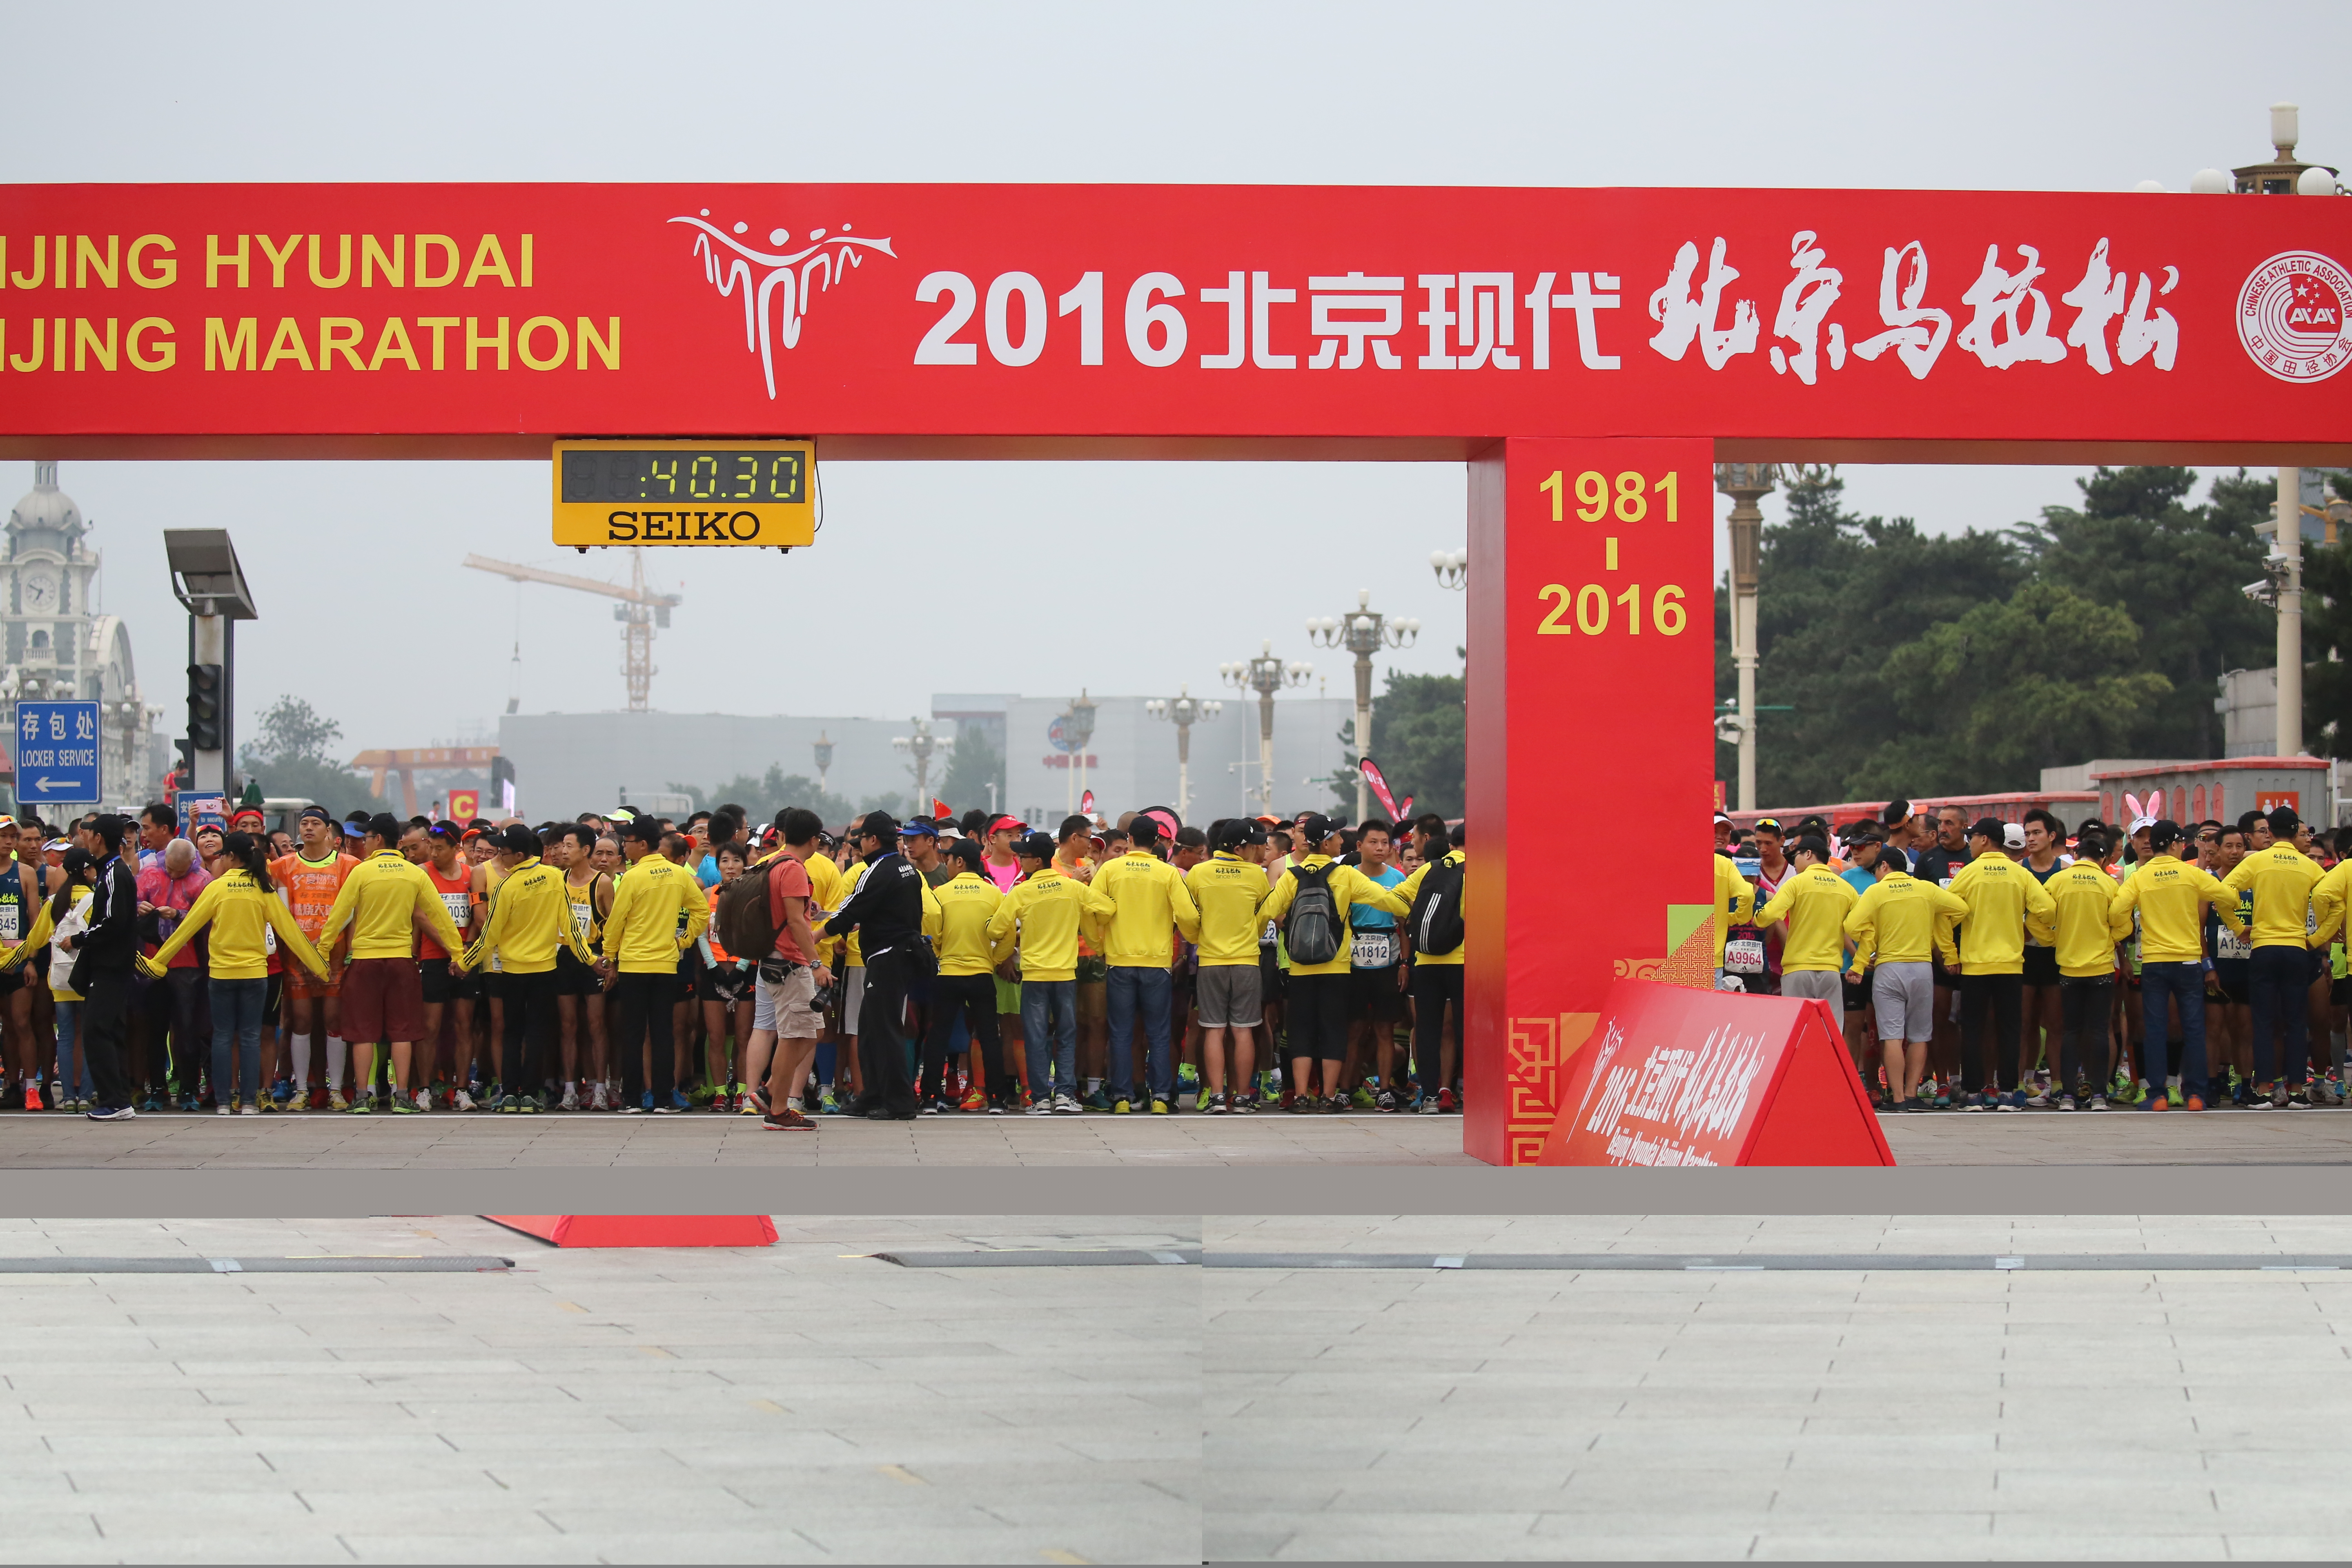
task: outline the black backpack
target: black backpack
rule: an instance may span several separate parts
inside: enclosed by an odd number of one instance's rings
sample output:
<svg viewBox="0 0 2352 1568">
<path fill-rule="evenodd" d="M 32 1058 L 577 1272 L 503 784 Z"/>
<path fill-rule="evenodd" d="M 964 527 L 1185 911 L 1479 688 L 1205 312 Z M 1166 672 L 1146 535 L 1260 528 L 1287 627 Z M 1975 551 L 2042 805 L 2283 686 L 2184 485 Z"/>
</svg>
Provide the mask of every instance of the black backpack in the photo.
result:
<svg viewBox="0 0 2352 1568">
<path fill-rule="evenodd" d="M 1318 965 L 1334 962 L 1342 951 L 1342 934 L 1336 902 L 1328 885 L 1334 864 L 1313 869 L 1295 866 L 1290 872 L 1297 883 L 1285 930 L 1287 950 L 1294 964 Z"/>
<path fill-rule="evenodd" d="M 1453 953 L 1463 946 L 1465 932 L 1462 904 L 1465 862 L 1448 858 L 1427 868 L 1408 921 L 1416 952 L 1433 957 Z"/>
</svg>

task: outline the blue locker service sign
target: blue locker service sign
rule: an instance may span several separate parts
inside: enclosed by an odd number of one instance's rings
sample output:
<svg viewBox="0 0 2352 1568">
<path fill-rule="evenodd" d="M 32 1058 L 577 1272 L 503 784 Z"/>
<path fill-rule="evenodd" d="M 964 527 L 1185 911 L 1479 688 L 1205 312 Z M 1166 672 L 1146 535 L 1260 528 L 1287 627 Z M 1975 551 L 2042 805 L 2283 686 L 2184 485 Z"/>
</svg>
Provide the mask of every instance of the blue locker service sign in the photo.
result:
<svg viewBox="0 0 2352 1568">
<path fill-rule="evenodd" d="M 91 700 L 18 702 L 15 705 L 15 784 L 18 803 L 94 805 L 101 800 L 100 703 Z"/>
</svg>

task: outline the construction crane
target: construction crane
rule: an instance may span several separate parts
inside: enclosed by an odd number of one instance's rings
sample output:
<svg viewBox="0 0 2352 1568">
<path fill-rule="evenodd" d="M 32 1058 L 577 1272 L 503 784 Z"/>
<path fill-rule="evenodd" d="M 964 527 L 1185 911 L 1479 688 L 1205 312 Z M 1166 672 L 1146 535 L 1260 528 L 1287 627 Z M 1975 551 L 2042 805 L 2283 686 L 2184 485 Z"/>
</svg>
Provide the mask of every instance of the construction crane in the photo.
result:
<svg viewBox="0 0 2352 1568">
<path fill-rule="evenodd" d="M 463 565 L 520 582 L 533 582 L 590 593 L 624 601 L 614 606 L 614 618 L 624 624 L 625 666 L 630 711 L 647 711 L 651 677 L 656 672 L 650 659 L 654 630 L 669 627 L 671 609 L 681 602 L 678 595 L 658 593 L 646 588 L 641 550 L 631 549 L 632 583 L 626 585 L 468 554 Z"/>
</svg>

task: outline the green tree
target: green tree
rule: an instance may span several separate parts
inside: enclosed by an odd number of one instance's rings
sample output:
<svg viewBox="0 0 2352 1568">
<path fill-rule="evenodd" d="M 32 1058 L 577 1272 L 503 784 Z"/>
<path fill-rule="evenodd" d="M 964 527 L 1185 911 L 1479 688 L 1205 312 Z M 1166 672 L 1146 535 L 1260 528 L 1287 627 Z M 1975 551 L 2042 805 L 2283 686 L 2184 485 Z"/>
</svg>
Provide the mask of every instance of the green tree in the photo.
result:
<svg viewBox="0 0 2352 1568">
<path fill-rule="evenodd" d="M 2220 756 L 2223 749 L 2221 723 L 2213 710 L 2217 677 L 2232 668 L 2272 666 L 2275 661 L 2274 612 L 2244 597 L 2242 585 L 2261 579 L 2266 543 L 2252 529 L 2273 513 L 2276 479 L 2253 479 L 2242 471 L 2215 479 L 2210 501 L 2198 506 L 2187 501 L 2198 477 L 2185 467 L 2101 468 L 2079 484 L 2080 505 L 2045 507 L 2040 523 L 2022 531 L 2037 578 L 2065 584 L 2093 603 L 2118 605 L 2139 629 L 2142 663 L 2168 679 L 2169 694 L 2143 710 L 2126 731 L 2107 730 L 2109 754 L 2158 758 Z M 2053 762 L 2078 762 L 2096 753 L 2077 741 L 2060 747 Z"/>
<path fill-rule="evenodd" d="M 2043 765 L 2077 752 L 2111 753 L 2173 689 L 2169 678 L 2144 667 L 2138 630 L 2121 608 L 2095 603 L 2060 582 L 2029 581 L 2005 600 L 1978 605 L 1952 621 L 1940 622 L 1888 657 L 1884 674 L 1907 733 L 1884 736 L 1851 782 L 1854 797 L 1889 796 L 1927 790 L 1982 794 L 2033 786 Z"/>
<path fill-rule="evenodd" d="M 939 796 L 952 806 L 966 810 L 984 806 L 991 799 L 1001 803 L 1006 798 L 1003 760 L 979 724 L 961 725 L 949 765 L 938 786 Z"/>
<path fill-rule="evenodd" d="M 2304 572 L 2305 729 L 2306 749 L 2326 756 L 2352 757 L 2352 541 L 2330 545 L 2305 545 Z M 2339 493 L 2352 488 L 2340 474 L 2336 479 Z"/>
<path fill-rule="evenodd" d="M 318 713 L 307 701 L 283 694 L 261 715 L 257 737 L 241 752 L 242 771 L 270 798 L 304 800 L 341 812 L 355 809 L 389 810 L 389 801 L 371 789 L 370 780 L 334 761 L 331 750 L 342 732 L 339 723 Z"/>
<path fill-rule="evenodd" d="M 1893 652 L 1937 622 L 1957 619 L 1979 603 L 2007 598 L 2027 575 L 2026 552 L 2008 533 L 1972 530 L 1947 537 L 1924 534 L 1912 520 L 1856 516 L 1843 505 L 1843 481 L 1832 475 L 1793 479 L 1784 492 L 1788 519 L 1764 531 L 1759 566 L 1759 703 L 1791 707 L 1759 717 L 1759 789 L 1767 805 L 1803 805 L 1855 798 L 1855 780 L 1873 753 L 1900 730 L 1885 670 Z M 1737 692 L 1729 659 L 1727 605 L 1718 593 L 1718 700 Z M 1737 776 L 1733 748 L 1718 747 L 1717 766 L 1726 781 Z M 1932 734 L 1937 722 L 1923 716 L 1919 731 Z"/>
<path fill-rule="evenodd" d="M 1390 669 L 1375 710 L 1373 755 L 1398 802 L 1412 795 L 1415 815 L 1431 810 L 1451 818 L 1464 815 L 1466 794 L 1465 682 L 1462 676 L 1402 674 Z M 1353 816 L 1357 783 L 1352 720 L 1339 731 L 1350 764 L 1330 777 L 1331 786 L 1341 815 Z"/>
<path fill-rule="evenodd" d="M 860 810 L 846 798 L 821 790 L 814 781 L 802 774 L 783 774 L 780 764 L 772 763 L 762 777 L 740 773 L 707 792 L 697 786 L 672 782 L 667 788 L 691 796 L 698 810 L 711 810 L 721 805 L 739 805 L 745 809 L 748 823 L 754 827 L 772 823 L 778 812 L 793 805 L 813 809 L 828 826 L 838 828 Z"/>
</svg>

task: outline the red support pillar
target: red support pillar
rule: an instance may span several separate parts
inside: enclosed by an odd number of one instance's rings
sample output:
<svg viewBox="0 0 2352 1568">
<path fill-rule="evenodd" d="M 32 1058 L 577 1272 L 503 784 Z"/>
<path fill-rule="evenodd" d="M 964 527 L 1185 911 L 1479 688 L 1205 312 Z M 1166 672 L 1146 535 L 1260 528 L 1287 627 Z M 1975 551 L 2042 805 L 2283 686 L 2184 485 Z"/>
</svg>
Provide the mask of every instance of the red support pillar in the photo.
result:
<svg viewBox="0 0 2352 1568">
<path fill-rule="evenodd" d="M 1507 439 L 1470 463 L 1467 952 L 1464 1150 L 1490 1163 L 1533 1163 L 1553 1120 L 1567 1061 L 1589 1033 L 1612 980 L 1624 976 L 1711 987 L 1713 977 L 1711 818 L 1715 649 L 1712 441 L 1677 438 Z"/>
</svg>

